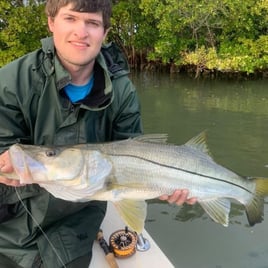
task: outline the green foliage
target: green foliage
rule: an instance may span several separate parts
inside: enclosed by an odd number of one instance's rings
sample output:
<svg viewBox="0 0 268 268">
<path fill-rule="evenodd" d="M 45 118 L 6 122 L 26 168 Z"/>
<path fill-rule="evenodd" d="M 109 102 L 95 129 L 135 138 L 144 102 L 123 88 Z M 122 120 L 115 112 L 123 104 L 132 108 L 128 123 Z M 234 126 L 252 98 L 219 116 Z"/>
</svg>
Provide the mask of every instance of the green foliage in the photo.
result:
<svg viewBox="0 0 268 268">
<path fill-rule="evenodd" d="M 206 69 L 211 70 L 218 70 L 224 72 L 244 72 L 248 74 L 253 73 L 256 71 L 263 71 L 267 70 L 268 66 L 268 35 L 264 36 L 260 36 L 258 40 L 254 41 L 250 39 L 246 39 L 240 38 L 238 43 L 234 44 L 231 42 L 227 43 L 226 41 L 221 47 L 218 53 L 215 48 L 209 48 L 207 49 L 203 46 L 195 50 L 196 51 L 186 53 L 182 55 L 182 64 L 189 65 L 193 65 L 202 70 Z"/>
<path fill-rule="evenodd" d="M 267 54 L 268 52 L 268 34 L 268 23 L 267 19 L 268 9 L 268 0 L 186 0 L 182 1 L 178 0 L 141 0 L 140 6 L 144 15 L 155 18 L 156 22 L 156 26 L 159 31 L 159 36 L 153 44 L 149 59 L 160 59 L 163 63 L 174 62 L 178 65 L 195 65 L 198 69 L 219 70 L 225 72 L 242 72 L 251 73 L 262 70 L 267 70 L 268 66 Z"/>
<path fill-rule="evenodd" d="M 0 67 L 6 64 L 12 60 L 40 47 L 40 39 L 48 35 L 46 19 L 44 13 L 44 5 L 36 4 L 35 1 L 30 1 L 29 5 L 25 6 L 19 1 L 1 0 L 0 5 L 1 22 L 0 27 L 1 27 L 0 36 Z"/>
<path fill-rule="evenodd" d="M 152 44 L 157 40 L 158 36 L 158 32 L 155 26 L 155 19 L 152 17 L 147 17 L 142 15 L 139 6 L 140 1 L 138 0 L 131 1 L 127 0 L 122 0 L 113 6 L 112 27 L 109 36 L 109 40 L 114 40 L 121 45 L 121 47 L 125 48 L 127 54 L 130 62 L 133 65 L 139 55 L 148 55 Z"/>
<path fill-rule="evenodd" d="M 137 58 L 142 58 L 139 63 L 143 65 L 146 58 L 148 64 L 154 62 L 179 66 L 196 66 L 198 70 L 206 70 L 228 72 L 240 72 L 253 73 L 257 71 L 267 71 L 268 67 L 268 0 L 130 0 L 114 0 L 112 23 L 109 39 L 118 42 L 125 51 L 132 65 L 137 67 Z M 40 39 L 48 35 L 43 0 L 29 0 L 25 7 L 22 0 L 0 0 L 0 66 L 40 46 Z"/>
</svg>

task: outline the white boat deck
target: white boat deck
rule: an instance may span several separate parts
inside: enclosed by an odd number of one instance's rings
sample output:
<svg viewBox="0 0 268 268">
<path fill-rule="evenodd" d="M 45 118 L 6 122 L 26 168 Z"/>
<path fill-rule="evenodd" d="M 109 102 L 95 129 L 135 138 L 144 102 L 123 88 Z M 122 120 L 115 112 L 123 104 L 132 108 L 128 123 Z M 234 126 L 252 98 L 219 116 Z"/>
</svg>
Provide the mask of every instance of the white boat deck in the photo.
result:
<svg viewBox="0 0 268 268">
<path fill-rule="evenodd" d="M 117 263 L 120 268 L 174 268 L 174 266 L 168 259 L 158 246 L 153 239 L 145 229 L 143 235 L 150 243 L 151 248 L 147 251 L 143 252 L 136 251 L 134 255 L 124 259 L 120 259 L 116 258 Z M 108 202 L 107 212 L 101 227 L 102 228 L 104 237 L 107 242 L 109 241 L 109 237 L 114 231 L 126 228 L 123 222 L 115 209 L 112 204 Z M 89 268 L 110 268 L 105 258 L 105 254 L 96 240 L 93 247 L 93 255 L 91 263 Z"/>
</svg>

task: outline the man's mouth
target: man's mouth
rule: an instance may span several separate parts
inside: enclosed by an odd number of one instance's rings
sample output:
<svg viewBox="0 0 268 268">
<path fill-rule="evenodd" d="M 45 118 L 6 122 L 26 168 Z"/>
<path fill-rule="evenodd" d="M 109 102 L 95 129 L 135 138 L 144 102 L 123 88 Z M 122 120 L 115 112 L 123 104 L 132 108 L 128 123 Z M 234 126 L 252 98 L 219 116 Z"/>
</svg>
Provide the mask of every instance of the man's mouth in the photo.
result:
<svg viewBox="0 0 268 268">
<path fill-rule="evenodd" d="M 84 42 L 70 41 L 69 43 L 77 47 L 86 48 L 84 47 L 89 47 L 89 44 Z"/>
</svg>

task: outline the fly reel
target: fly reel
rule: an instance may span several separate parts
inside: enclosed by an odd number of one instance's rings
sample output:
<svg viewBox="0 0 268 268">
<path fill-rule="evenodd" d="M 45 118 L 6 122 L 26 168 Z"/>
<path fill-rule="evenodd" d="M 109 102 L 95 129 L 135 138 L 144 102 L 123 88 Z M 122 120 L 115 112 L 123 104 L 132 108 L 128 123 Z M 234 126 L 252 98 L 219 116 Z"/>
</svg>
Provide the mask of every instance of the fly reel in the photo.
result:
<svg viewBox="0 0 268 268">
<path fill-rule="evenodd" d="M 126 226 L 125 230 L 119 230 L 112 233 L 109 239 L 110 246 L 116 257 L 121 258 L 125 258 L 133 255 L 136 251 L 137 237 L 136 233 L 129 231 L 127 227 Z"/>
</svg>

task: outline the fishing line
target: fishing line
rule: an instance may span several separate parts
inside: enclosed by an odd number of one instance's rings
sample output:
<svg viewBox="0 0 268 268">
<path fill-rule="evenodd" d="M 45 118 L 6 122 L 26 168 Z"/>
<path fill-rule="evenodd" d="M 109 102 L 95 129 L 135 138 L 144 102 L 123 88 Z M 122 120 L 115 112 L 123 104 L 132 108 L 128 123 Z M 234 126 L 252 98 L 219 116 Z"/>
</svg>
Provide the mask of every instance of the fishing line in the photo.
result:
<svg viewBox="0 0 268 268">
<path fill-rule="evenodd" d="M 33 215 L 28 209 L 24 203 L 18 191 L 17 192 L 17 187 L 15 187 L 15 191 L 20 202 L 25 210 L 29 215 L 37 226 L 39 230 L 40 230 L 42 234 L 45 238 L 51 247 L 56 256 L 60 262 L 63 266 L 63 268 L 67 268 L 66 267 L 62 259 L 58 253 L 57 254 L 57 250 L 46 234 L 45 232 L 34 217 Z"/>
</svg>

